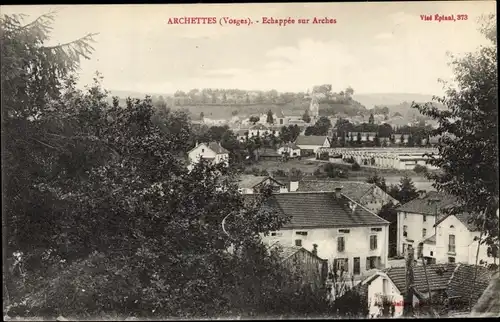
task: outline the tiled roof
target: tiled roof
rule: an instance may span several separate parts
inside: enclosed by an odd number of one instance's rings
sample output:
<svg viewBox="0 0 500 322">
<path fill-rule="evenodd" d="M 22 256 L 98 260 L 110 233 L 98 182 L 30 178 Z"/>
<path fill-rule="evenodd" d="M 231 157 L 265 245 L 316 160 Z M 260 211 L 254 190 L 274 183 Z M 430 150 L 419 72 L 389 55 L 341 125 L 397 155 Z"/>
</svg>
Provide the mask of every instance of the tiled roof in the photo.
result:
<svg viewBox="0 0 500 322">
<path fill-rule="evenodd" d="M 215 142 L 210 142 L 207 146 L 217 154 L 227 154 L 230 152 L 224 148 L 219 144 L 221 143 Z"/>
<path fill-rule="evenodd" d="M 328 192 L 314 192 L 310 193 L 302 192 L 288 192 L 290 193 L 274 194 L 268 201 L 268 206 L 273 208 L 285 216 L 291 216 L 291 221 L 282 228 L 286 228 L 345 227 L 379 225 L 388 225 L 389 223 L 358 204 L 357 205 L 354 212 L 349 208 L 349 203 L 356 204 L 343 195 L 338 199 L 334 193 Z"/>
<path fill-rule="evenodd" d="M 476 317 L 498 317 L 500 314 L 500 275 L 497 273 L 495 277 L 494 276 L 489 285 L 484 292 L 477 302 L 472 311 L 471 316 Z"/>
<path fill-rule="evenodd" d="M 435 215 L 437 205 L 438 214 L 442 213 L 442 209 L 446 208 L 448 206 L 456 204 L 457 200 L 454 196 L 448 195 L 444 193 L 433 191 L 426 193 L 424 197 L 419 197 L 404 204 L 399 207 L 397 211 L 401 211 L 411 213 L 416 213 L 428 215 Z M 432 204 L 430 200 L 435 198 L 439 200 L 436 205 Z"/>
<path fill-rule="evenodd" d="M 451 277 L 454 271 L 457 267 L 457 264 L 453 263 L 454 264 L 439 264 L 427 265 L 426 269 L 431 291 L 442 290 L 446 290 Z M 383 271 L 385 272 L 393 282 L 401 293 L 402 294 L 406 294 L 406 267 L 392 267 Z M 414 284 L 415 288 L 418 292 L 426 294 L 427 292 L 427 283 L 423 266 L 414 266 Z"/>
<path fill-rule="evenodd" d="M 363 196 L 370 192 L 375 188 L 374 184 L 363 182 L 348 181 L 326 180 L 308 180 L 306 179 L 299 182 L 299 186 L 298 191 L 327 191 L 334 192 L 336 188 L 342 188 L 341 192 L 347 196 L 359 202 Z"/>
<path fill-rule="evenodd" d="M 286 144 L 282 144 L 281 143 L 280 148 L 283 147 L 284 147 L 297 150 L 297 149 L 301 149 L 294 143 L 284 143 Z"/>
<path fill-rule="evenodd" d="M 272 180 L 279 184 L 284 186 L 285 184 L 281 183 L 274 179 L 269 177 L 270 176 L 263 176 L 245 175 L 241 175 L 238 184 L 239 188 L 246 188 L 250 189 L 254 187 L 268 179 Z"/>
<path fill-rule="evenodd" d="M 311 136 L 299 135 L 296 140 L 295 144 L 298 145 L 323 145 L 327 136 Z"/>
<path fill-rule="evenodd" d="M 491 280 L 492 274 L 486 267 L 466 264 L 460 264 L 450 280 L 447 292 L 448 297 L 459 297 L 468 300 L 472 293 L 472 302 L 476 303 L 477 301 L 488 286 Z M 474 278 L 476 267 L 477 269 L 477 275 L 474 284 Z"/>
</svg>

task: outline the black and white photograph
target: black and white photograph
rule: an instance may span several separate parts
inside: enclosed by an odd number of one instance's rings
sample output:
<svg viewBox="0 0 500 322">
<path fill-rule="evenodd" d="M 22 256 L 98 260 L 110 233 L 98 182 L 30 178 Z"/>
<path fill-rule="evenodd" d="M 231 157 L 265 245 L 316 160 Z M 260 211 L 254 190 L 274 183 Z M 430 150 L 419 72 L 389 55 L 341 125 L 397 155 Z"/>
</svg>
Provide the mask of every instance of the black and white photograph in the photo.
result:
<svg viewBox="0 0 500 322">
<path fill-rule="evenodd" d="M 496 1 L 441 1 L 361 2 L 38 5 L 0 5 L 3 316 L 4 321 L 105 321 L 298 319 L 463 318 L 500 316 L 497 19 Z"/>
</svg>

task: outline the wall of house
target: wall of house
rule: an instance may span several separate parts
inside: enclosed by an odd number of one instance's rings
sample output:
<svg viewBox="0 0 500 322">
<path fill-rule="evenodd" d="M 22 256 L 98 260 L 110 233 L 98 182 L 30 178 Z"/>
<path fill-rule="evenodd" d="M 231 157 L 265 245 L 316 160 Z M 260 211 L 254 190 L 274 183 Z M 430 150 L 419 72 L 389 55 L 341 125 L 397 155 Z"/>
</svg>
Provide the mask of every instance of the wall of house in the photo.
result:
<svg viewBox="0 0 500 322">
<path fill-rule="evenodd" d="M 354 258 L 359 256 L 360 262 L 360 275 L 367 270 L 366 263 L 367 257 L 378 256 L 381 258 L 381 266 L 386 268 L 388 257 L 388 225 L 382 226 L 378 226 L 354 227 L 299 229 L 284 229 L 278 232 L 276 236 L 262 236 L 264 242 L 270 245 L 278 241 L 281 245 L 295 246 L 295 240 L 300 239 L 304 248 L 311 251 L 314 243 L 318 245 L 318 255 L 320 258 L 327 259 L 330 267 L 333 263 L 333 259 L 344 258 L 348 258 L 348 276 L 353 275 Z M 344 236 L 345 251 L 341 252 L 337 252 L 337 237 Z M 377 249 L 370 250 L 370 235 L 377 235 Z M 381 232 L 372 232 L 370 228 L 382 228 Z M 349 229 L 349 233 L 341 233 L 338 229 Z M 307 236 L 299 235 L 296 232 L 307 232 Z"/>
<path fill-rule="evenodd" d="M 280 154 L 282 154 L 284 152 L 288 152 L 289 157 L 294 158 L 294 157 L 298 157 L 302 154 L 300 154 L 300 149 L 293 149 L 282 147 L 281 147 L 276 151 Z"/>
<path fill-rule="evenodd" d="M 200 144 L 200 145 L 193 149 L 188 155 L 191 162 L 194 163 L 198 162 L 201 157 L 208 158 L 214 158 L 216 157 L 216 153 L 203 144 Z"/>
<path fill-rule="evenodd" d="M 403 243 L 410 244 L 405 240 L 408 239 L 415 241 L 412 243 L 410 243 L 414 249 L 417 249 L 418 244 L 422 241 L 432 236 L 435 232 L 434 226 L 435 222 L 435 215 L 426 215 L 426 220 L 424 223 L 423 219 L 424 215 L 420 214 L 412 213 L 398 212 L 398 231 L 397 238 L 398 250 L 397 248 L 398 255 L 403 255 Z M 407 229 L 407 236 L 406 239 L 403 235 L 403 228 L 405 224 L 408 228 Z M 426 231 L 426 236 L 422 237 L 423 230 L 425 227 Z"/>
<path fill-rule="evenodd" d="M 470 232 L 464 224 L 454 216 L 449 216 L 439 224 L 437 228 L 436 245 L 436 254 L 435 258 L 437 263 L 447 263 L 450 257 L 454 257 L 456 262 L 459 263 L 475 264 L 476 260 L 477 244 L 473 237 L 479 237 L 480 233 L 478 232 Z M 494 258 L 487 256 L 487 245 L 480 245 L 480 249 L 478 259 L 490 263 L 494 263 Z M 448 252 L 449 236 L 451 234 L 455 235 L 455 254 Z"/>
<path fill-rule="evenodd" d="M 370 284 L 368 287 L 368 305 L 369 313 L 370 317 L 376 317 L 380 315 L 381 307 L 376 305 L 377 301 L 380 301 L 380 296 L 383 295 L 389 296 L 394 304 L 395 308 L 395 312 L 394 317 L 401 317 L 403 313 L 404 305 L 404 298 L 403 296 L 391 280 L 384 274 L 379 276 L 370 282 Z M 387 280 L 387 289 L 385 295 L 383 287 L 384 280 Z"/>
<path fill-rule="evenodd" d="M 376 187 L 370 192 L 363 196 L 360 201 L 365 207 L 376 214 L 381 210 L 382 206 L 392 201 L 395 203 L 399 203 L 388 194 L 378 187 Z"/>
</svg>

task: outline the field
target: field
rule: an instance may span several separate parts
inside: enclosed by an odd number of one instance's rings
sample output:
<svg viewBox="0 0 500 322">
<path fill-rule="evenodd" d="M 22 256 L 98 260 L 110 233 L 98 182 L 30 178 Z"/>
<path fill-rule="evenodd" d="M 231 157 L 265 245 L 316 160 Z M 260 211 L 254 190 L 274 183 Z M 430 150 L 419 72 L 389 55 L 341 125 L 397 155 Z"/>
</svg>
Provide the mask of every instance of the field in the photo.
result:
<svg viewBox="0 0 500 322">
<path fill-rule="evenodd" d="M 336 164 L 336 166 L 344 168 L 349 171 L 349 181 L 364 181 L 369 177 L 375 174 L 384 177 L 388 185 L 400 183 L 399 182 L 402 177 L 406 175 L 410 177 L 418 190 L 435 190 L 432 186 L 432 182 L 430 181 L 422 175 L 417 174 L 411 170 L 383 169 L 378 169 L 370 167 L 363 167 L 362 165 L 360 171 L 352 171 L 350 164 Z M 309 160 L 303 159 L 301 160 L 290 160 L 287 162 L 275 161 L 267 160 L 258 162 L 248 166 L 246 170 L 250 170 L 254 168 L 261 170 L 266 170 L 270 173 L 280 169 L 287 173 L 294 168 L 299 170 L 307 176 L 312 176 L 314 171 L 326 163 L 325 161 Z"/>
</svg>

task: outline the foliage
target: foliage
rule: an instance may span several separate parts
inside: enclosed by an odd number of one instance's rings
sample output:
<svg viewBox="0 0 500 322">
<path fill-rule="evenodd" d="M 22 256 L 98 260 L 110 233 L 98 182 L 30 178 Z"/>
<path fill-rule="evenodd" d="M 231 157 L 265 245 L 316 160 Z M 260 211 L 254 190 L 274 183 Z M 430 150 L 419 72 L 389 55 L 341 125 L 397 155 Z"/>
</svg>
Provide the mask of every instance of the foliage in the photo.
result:
<svg viewBox="0 0 500 322">
<path fill-rule="evenodd" d="M 351 167 L 351 168 L 353 171 L 357 171 L 361 170 L 361 166 L 358 164 L 360 163 L 354 162 Z"/>
<path fill-rule="evenodd" d="M 419 174 L 423 174 L 427 173 L 428 170 L 426 166 L 418 165 L 418 164 L 413 168 L 414 172 Z"/>
<path fill-rule="evenodd" d="M 273 122 L 274 124 L 273 113 L 270 109 L 267 113 L 267 117 L 266 122 L 269 124 L 273 124 Z"/>
<path fill-rule="evenodd" d="M 376 185 L 384 191 L 387 191 L 387 185 L 384 177 L 380 176 L 376 173 L 371 176 L 367 178 L 366 182 L 369 183 L 375 184 Z"/>
<path fill-rule="evenodd" d="M 309 111 L 306 109 L 302 117 L 302 119 L 305 123 L 309 123 L 311 122 L 311 118 L 309 114 Z"/>
<path fill-rule="evenodd" d="M 389 257 L 395 256 L 397 253 L 397 209 L 396 211 L 397 206 L 391 202 L 383 205 L 377 215 L 382 218 L 390 222 L 389 229 Z"/>
<path fill-rule="evenodd" d="M 341 168 L 332 163 L 328 163 L 324 165 L 324 171 L 329 178 L 348 178 L 348 174 L 347 170 Z"/>
<path fill-rule="evenodd" d="M 300 134 L 301 131 L 297 124 L 293 125 L 283 126 L 280 130 L 279 137 L 281 141 L 286 143 L 290 142 L 294 142 Z"/>
<path fill-rule="evenodd" d="M 259 122 L 260 118 L 257 116 L 252 116 L 249 118 L 249 122 L 253 124 L 257 124 L 255 123 Z"/>
<path fill-rule="evenodd" d="M 497 58 L 496 15 L 493 14 L 482 18 L 481 32 L 490 41 L 489 45 L 483 46 L 473 53 L 469 53 L 462 57 L 453 57 L 452 64 L 455 76 L 455 83 L 448 86 L 445 97 L 435 99 L 446 106 L 447 110 L 439 110 L 431 104 L 413 104 L 421 113 L 438 121 L 440 126 L 432 133 L 441 136 L 438 146 L 440 158 L 433 158 L 430 163 L 441 168 L 444 173 L 428 175 L 435 181 L 434 185 L 438 190 L 447 192 L 458 197 L 461 202 L 449 210 L 454 213 L 463 212 L 474 214 L 471 218 L 482 229 L 484 213 L 486 220 L 485 227 L 487 234 L 486 243 L 491 244 L 498 242 L 498 219 L 495 213 L 499 206 L 498 201 L 499 192 L 498 187 L 498 80 Z"/>
<path fill-rule="evenodd" d="M 418 197 L 418 192 L 411 178 L 407 176 L 401 178 L 398 185 L 392 185 L 389 187 L 387 192 L 395 199 L 404 204 Z"/>
<path fill-rule="evenodd" d="M 280 285 L 287 278 L 275 257 L 267 253 L 258 236 L 277 229 L 288 220 L 260 207 L 270 191 L 256 195 L 256 200 L 248 202 L 238 193 L 233 169 L 201 162 L 189 172 L 180 157 L 187 149 L 193 137 L 186 113 L 153 104 L 151 98 L 128 100 L 123 107 L 115 97 L 110 105 L 97 77 L 95 84 L 84 91 L 77 90 L 72 75 L 77 62 L 73 53 L 64 53 L 65 45 L 52 48 L 42 47 L 49 27 L 43 17 L 24 27 L 15 18 L 3 17 L 2 22 L 2 61 L 9 61 L 7 65 L 2 64 L 2 112 L 2 134 L 6 143 L 2 169 L 5 175 L 4 192 L 8 200 L 3 206 L 10 231 L 2 236 L 10 252 L 4 252 L 5 265 L 12 274 L 6 278 L 8 289 L 19 315 L 75 315 L 81 318 L 112 312 L 141 316 L 207 317 L 236 311 L 251 312 L 266 312 L 268 300 L 282 297 Z M 220 140 L 224 142 L 226 132 L 211 128 L 208 135 L 221 135 Z M 224 231 L 220 224 L 228 217 Z"/>
</svg>

